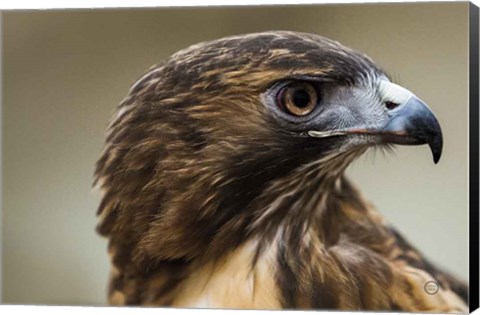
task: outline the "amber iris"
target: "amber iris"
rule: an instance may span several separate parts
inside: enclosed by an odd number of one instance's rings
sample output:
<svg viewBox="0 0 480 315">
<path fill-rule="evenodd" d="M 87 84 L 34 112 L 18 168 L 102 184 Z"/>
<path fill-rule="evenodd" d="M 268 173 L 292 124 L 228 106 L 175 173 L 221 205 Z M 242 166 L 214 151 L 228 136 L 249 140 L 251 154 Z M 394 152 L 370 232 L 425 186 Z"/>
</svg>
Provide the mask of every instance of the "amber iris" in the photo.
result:
<svg viewBox="0 0 480 315">
<path fill-rule="evenodd" d="M 318 101 L 318 97 L 317 90 L 310 83 L 306 82 L 294 82 L 281 89 L 278 98 L 278 102 L 280 107 L 285 111 L 290 114 L 297 116 L 304 116 L 312 112 L 316 105 Z"/>
</svg>

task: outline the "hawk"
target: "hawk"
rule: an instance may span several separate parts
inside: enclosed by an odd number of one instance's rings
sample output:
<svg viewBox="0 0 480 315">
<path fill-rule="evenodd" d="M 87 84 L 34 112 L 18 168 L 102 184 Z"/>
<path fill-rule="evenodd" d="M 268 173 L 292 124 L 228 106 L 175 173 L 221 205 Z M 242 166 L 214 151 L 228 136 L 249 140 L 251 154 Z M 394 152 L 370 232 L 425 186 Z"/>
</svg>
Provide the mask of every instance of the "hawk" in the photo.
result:
<svg viewBox="0 0 480 315">
<path fill-rule="evenodd" d="M 344 175 L 346 167 L 369 148 L 387 148 L 394 145 L 429 145 L 436 164 L 442 153 L 442 134 L 438 121 L 428 106 L 410 91 L 396 84 L 368 57 L 335 41 L 317 35 L 284 31 L 273 31 L 224 38 L 197 44 L 178 52 L 152 68 L 132 86 L 108 128 L 105 148 L 96 166 L 95 181 L 104 194 L 98 210 L 98 232 L 109 239 L 108 249 L 111 260 L 111 275 L 108 295 L 110 304 L 211 308 L 384 310 L 452 312 L 467 312 L 467 285 L 432 264 L 374 209 Z"/>
</svg>

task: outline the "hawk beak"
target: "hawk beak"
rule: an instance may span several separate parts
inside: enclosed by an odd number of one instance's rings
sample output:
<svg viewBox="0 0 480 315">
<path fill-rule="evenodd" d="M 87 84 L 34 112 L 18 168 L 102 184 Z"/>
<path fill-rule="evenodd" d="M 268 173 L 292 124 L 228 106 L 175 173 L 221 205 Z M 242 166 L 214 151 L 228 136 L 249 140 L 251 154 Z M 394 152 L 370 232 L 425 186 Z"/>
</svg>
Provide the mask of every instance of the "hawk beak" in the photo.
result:
<svg viewBox="0 0 480 315">
<path fill-rule="evenodd" d="M 349 135 L 364 135 L 376 138 L 381 143 L 388 143 L 406 145 L 417 145 L 428 144 L 432 152 L 434 164 L 438 163 L 442 153 L 443 141 L 442 132 L 438 121 L 426 104 L 414 95 L 410 93 L 406 101 L 394 109 L 389 112 L 390 117 L 385 124 L 376 127 L 354 128 L 348 128 L 339 130 L 325 131 L 317 131 L 313 130 L 308 132 L 309 136 L 317 138 L 325 138 Z"/>
<path fill-rule="evenodd" d="M 438 121 L 432 112 L 425 103 L 413 95 L 387 123 L 378 133 L 385 142 L 389 143 L 409 145 L 415 145 L 428 144 L 432 152 L 434 164 L 438 163 L 442 153 L 443 141 L 442 132 Z"/>
</svg>

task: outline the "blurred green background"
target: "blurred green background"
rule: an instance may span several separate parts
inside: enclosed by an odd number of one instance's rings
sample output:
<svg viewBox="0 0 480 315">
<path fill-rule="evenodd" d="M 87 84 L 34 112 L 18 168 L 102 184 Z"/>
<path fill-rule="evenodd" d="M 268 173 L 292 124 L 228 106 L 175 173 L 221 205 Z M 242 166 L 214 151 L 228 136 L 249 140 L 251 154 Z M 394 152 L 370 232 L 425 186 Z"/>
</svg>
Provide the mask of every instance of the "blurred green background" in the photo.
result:
<svg viewBox="0 0 480 315">
<path fill-rule="evenodd" d="M 335 5 L 205 8 L 29 11 L 3 12 L 3 116 L 3 222 L 2 231 L 3 303 L 104 305 L 109 265 L 105 241 L 94 232 L 99 194 L 91 189 L 94 165 L 102 149 L 105 128 L 114 108 L 126 94 L 131 84 L 150 66 L 180 49 L 195 43 L 228 35 L 271 30 L 292 30 L 322 34 L 368 54 L 400 83 L 413 91 L 433 109 L 443 126 L 445 145 L 443 157 L 438 165 L 434 165 L 428 147 L 399 147 L 394 154 L 368 154 L 350 167 L 349 173 L 369 200 L 421 250 L 436 263 L 464 279 L 468 278 L 468 119 L 468 2 L 452 3 Z"/>
</svg>

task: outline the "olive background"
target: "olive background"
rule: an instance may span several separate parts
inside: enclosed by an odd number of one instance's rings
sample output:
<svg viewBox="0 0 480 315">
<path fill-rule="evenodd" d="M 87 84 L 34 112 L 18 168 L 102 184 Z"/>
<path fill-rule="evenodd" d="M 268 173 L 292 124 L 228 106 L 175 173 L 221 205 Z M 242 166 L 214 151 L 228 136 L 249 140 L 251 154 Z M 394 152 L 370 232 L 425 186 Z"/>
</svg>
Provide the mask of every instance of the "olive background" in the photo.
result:
<svg viewBox="0 0 480 315">
<path fill-rule="evenodd" d="M 321 5 L 187 8 L 8 11 L 2 12 L 2 166 L 3 170 L 2 267 L 2 302 L 9 304 L 41 304 L 104 305 L 109 266 L 105 240 L 95 234 L 96 210 L 101 195 L 91 188 L 94 165 L 101 152 L 107 124 L 115 107 L 125 96 L 130 86 L 147 68 L 175 52 L 192 44 L 229 35 L 271 30 L 293 30 L 320 34 L 367 53 L 400 84 L 413 91 L 433 109 L 443 128 L 445 145 L 442 160 L 434 166 L 428 147 L 397 147 L 394 153 L 370 152 L 350 167 L 348 173 L 364 194 L 414 244 L 437 264 L 466 280 L 468 273 L 468 2 L 454 3 Z"/>
</svg>

